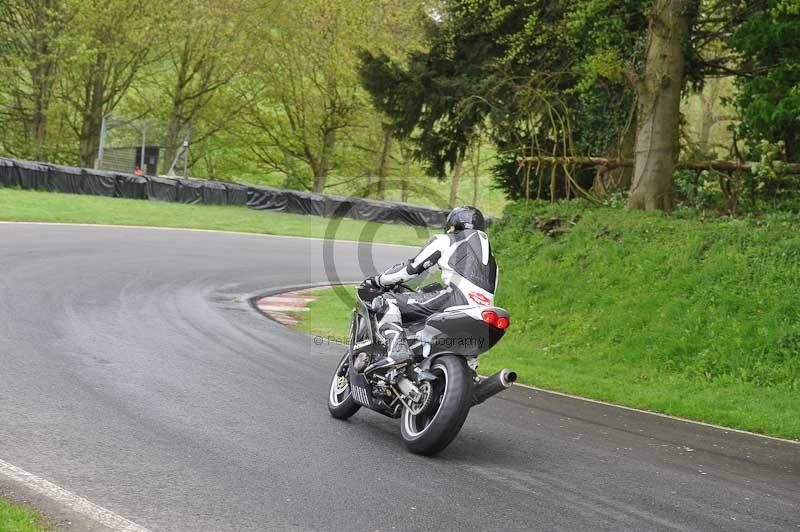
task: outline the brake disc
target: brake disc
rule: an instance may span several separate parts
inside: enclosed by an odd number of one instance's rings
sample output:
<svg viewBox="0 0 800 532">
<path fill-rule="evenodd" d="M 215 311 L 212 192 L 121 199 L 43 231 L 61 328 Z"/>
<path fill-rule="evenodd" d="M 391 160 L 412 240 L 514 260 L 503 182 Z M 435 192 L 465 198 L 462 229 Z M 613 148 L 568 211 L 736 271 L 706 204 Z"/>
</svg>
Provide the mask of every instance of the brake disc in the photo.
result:
<svg viewBox="0 0 800 532">
<path fill-rule="evenodd" d="M 425 411 L 431 404 L 433 399 L 434 393 L 433 387 L 429 381 L 423 381 L 423 383 L 418 386 L 422 396 L 419 401 L 412 403 L 411 404 L 409 409 L 412 415 L 418 415 Z"/>
<path fill-rule="evenodd" d="M 336 382 L 335 393 L 338 395 L 344 392 L 348 388 L 349 384 L 347 377 L 343 376 L 338 376 Z"/>
</svg>

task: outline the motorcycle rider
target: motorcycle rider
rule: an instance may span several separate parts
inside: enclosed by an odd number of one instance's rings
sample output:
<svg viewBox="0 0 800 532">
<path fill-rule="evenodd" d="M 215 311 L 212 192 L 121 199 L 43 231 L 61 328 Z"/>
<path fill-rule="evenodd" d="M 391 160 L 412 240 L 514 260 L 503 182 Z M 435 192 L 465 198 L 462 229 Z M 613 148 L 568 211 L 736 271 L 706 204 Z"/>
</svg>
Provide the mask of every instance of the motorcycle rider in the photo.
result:
<svg viewBox="0 0 800 532">
<path fill-rule="evenodd" d="M 387 341 L 387 355 L 366 368 L 366 372 L 393 367 L 401 367 L 411 362 L 413 357 L 402 324 L 423 319 L 452 306 L 489 306 L 493 304 L 498 276 L 498 270 L 485 229 L 486 225 L 483 214 L 476 207 L 462 206 L 452 210 L 447 217 L 443 234 L 433 236 L 415 257 L 388 269 L 381 274 L 364 280 L 364 284 L 376 289 L 387 289 L 400 283 L 408 282 L 437 265 L 442 273 L 443 289 L 430 292 L 409 292 L 397 294 L 390 291 L 373 300 L 373 309 L 379 317 L 378 330 Z"/>
</svg>

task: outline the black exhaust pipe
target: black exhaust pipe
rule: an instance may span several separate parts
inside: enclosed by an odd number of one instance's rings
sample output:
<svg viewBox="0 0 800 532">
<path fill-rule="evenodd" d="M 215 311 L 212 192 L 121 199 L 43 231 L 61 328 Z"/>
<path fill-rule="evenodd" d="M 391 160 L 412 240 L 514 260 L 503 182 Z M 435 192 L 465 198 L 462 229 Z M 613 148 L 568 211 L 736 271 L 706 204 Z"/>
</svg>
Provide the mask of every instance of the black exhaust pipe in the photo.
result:
<svg viewBox="0 0 800 532">
<path fill-rule="evenodd" d="M 474 386 L 472 401 L 472 406 L 480 404 L 496 394 L 510 387 L 517 380 L 517 373 L 508 369 L 502 369 L 497 373 L 482 380 Z"/>
</svg>

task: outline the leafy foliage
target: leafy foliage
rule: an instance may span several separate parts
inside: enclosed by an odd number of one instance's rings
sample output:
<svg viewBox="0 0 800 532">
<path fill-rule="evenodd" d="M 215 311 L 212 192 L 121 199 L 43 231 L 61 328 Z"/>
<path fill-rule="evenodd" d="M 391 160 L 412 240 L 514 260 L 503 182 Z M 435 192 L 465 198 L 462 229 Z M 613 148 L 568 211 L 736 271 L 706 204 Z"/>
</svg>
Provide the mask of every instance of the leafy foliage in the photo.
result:
<svg viewBox="0 0 800 532">
<path fill-rule="evenodd" d="M 800 8 L 797 3 L 789 0 L 770 0 L 763 8 L 756 11 L 733 35 L 732 46 L 741 55 L 749 74 L 738 78 L 739 94 L 734 101 L 742 114 L 741 133 L 748 140 L 753 151 L 759 153 L 759 141 L 764 140 L 774 143 L 783 141 L 786 160 L 795 162 L 800 161 Z"/>
<path fill-rule="evenodd" d="M 480 128 L 486 113 L 485 106 L 479 102 L 467 102 L 480 92 L 480 70 L 483 66 L 485 49 L 491 42 L 477 42 L 481 37 L 476 35 L 468 47 L 457 48 L 452 39 L 452 27 L 428 22 L 429 51 L 410 53 L 405 68 L 393 62 L 384 54 L 362 53 L 360 73 L 363 85 L 371 95 L 376 107 L 388 115 L 398 135 L 403 138 L 413 138 L 418 157 L 429 163 L 429 170 L 435 175 L 444 176 L 448 164 L 452 167 L 459 158 L 463 158 L 472 137 Z"/>
<path fill-rule="evenodd" d="M 641 0 L 599 0 L 578 3 L 546 2 L 541 0 L 480 2 L 469 0 L 454 0 L 441 3 L 439 21 L 427 25 L 428 50 L 410 55 L 404 65 L 390 62 L 386 57 L 364 55 L 361 78 L 379 107 L 391 116 L 399 133 L 414 138 L 418 156 L 429 162 L 432 170 L 440 175 L 462 155 L 471 133 L 485 127 L 500 151 L 495 171 L 498 183 L 510 198 L 523 196 L 523 183 L 513 159 L 525 150 L 538 149 L 542 154 L 604 153 L 616 147 L 629 120 L 633 98 L 622 77 L 622 65 L 647 26 Z"/>
<path fill-rule="evenodd" d="M 654 0 L 308 0 L 298 3 L 265 0 L 197 1 L 188 6 L 157 0 L 8 0 L 0 4 L 0 151 L 4 155 L 86 165 L 94 163 L 103 117 L 109 113 L 191 125 L 190 171 L 196 176 L 246 179 L 275 185 L 364 195 L 378 174 L 384 189 L 387 175 L 399 184 L 397 197 L 408 198 L 413 185 L 427 182 L 423 173 L 443 177 L 477 153 L 480 173 L 493 166 L 494 183 L 508 198 L 566 196 L 565 167 L 528 176 L 516 163 L 517 155 L 594 155 L 631 158 L 636 120 L 631 74 L 641 74 Z M 738 131 L 745 158 L 760 159 L 762 142 L 783 147 L 778 160 L 800 160 L 798 10 L 794 0 L 687 0 L 682 3 L 691 28 L 685 44 L 688 86 L 702 88 L 709 76 L 736 76 L 739 93 L 733 98 L 743 121 Z M 774 191 L 782 202 L 791 180 L 762 185 L 752 181 L 764 197 Z M 593 186 L 594 172 L 572 169 L 570 176 L 582 188 Z M 179 142 L 174 126 L 168 133 L 163 158 L 172 159 Z M 485 190 L 471 198 L 501 194 Z M 707 134 L 700 148 L 709 150 Z"/>
<path fill-rule="evenodd" d="M 372 134 L 380 128 L 380 116 L 368 103 L 355 72 L 357 49 L 379 47 L 390 55 L 415 49 L 419 41 L 419 3 L 408 0 L 310 0 L 299 3 L 256 0 L 235 0 L 223 3 L 201 0 L 189 6 L 169 2 L 133 0 L 87 1 L 69 0 L 9 0 L 0 4 L 0 150 L 5 155 L 92 166 L 96 155 L 103 116 L 110 113 L 192 126 L 190 164 L 193 175 L 226 177 L 278 175 L 268 182 L 304 188 L 325 185 L 323 176 L 332 171 L 349 177 L 369 175 L 378 146 Z M 167 136 L 164 157 L 169 160 L 180 143 L 174 126 Z"/>
</svg>

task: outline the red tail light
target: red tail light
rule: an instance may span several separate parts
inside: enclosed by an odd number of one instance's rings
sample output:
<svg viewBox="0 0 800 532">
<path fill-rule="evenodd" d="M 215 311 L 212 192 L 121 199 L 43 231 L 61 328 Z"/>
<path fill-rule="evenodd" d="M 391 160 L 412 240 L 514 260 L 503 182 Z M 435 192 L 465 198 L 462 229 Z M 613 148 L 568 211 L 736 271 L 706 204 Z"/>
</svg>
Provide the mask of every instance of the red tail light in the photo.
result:
<svg viewBox="0 0 800 532">
<path fill-rule="evenodd" d="M 481 318 L 487 323 L 503 331 L 506 330 L 511 323 L 506 316 L 498 316 L 496 311 L 490 310 L 484 310 L 481 314 Z"/>
<path fill-rule="evenodd" d="M 482 318 L 484 322 L 491 325 L 496 326 L 498 318 L 497 313 L 491 310 L 487 310 L 482 312 Z"/>
<path fill-rule="evenodd" d="M 503 330 L 507 329 L 510 325 L 510 321 L 508 317 L 500 316 L 493 310 L 484 310 L 481 315 L 484 322 L 497 328 Z"/>
</svg>

